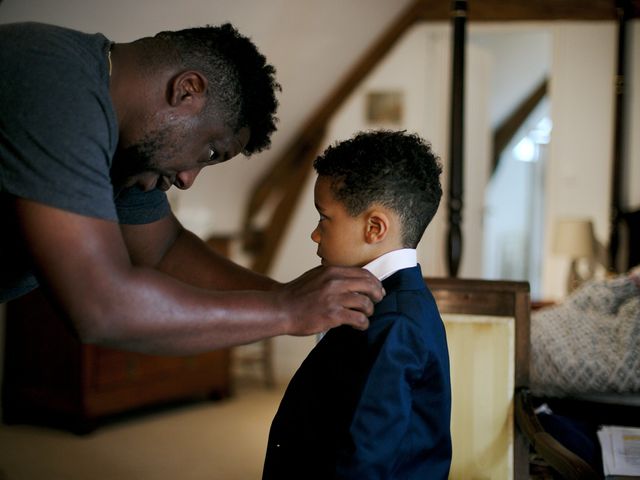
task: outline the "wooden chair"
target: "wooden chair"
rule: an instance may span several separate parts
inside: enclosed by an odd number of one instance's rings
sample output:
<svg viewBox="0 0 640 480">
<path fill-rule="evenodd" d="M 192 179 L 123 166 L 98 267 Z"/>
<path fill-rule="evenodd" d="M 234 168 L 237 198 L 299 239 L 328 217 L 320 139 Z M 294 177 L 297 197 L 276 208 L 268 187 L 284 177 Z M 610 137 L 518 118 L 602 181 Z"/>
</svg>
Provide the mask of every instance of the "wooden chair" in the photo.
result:
<svg viewBox="0 0 640 480">
<path fill-rule="evenodd" d="M 528 445 L 523 433 L 516 425 L 514 414 L 515 391 L 529 384 L 529 331 L 530 305 L 529 284 L 524 282 L 480 280 L 449 278 L 425 278 L 425 282 L 434 295 L 446 327 L 451 363 L 452 397 L 452 428 L 453 456 L 450 478 L 529 479 Z"/>
<path fill-rule="evenodd" d="M 554 470 L 567 480 L 597 480 L 602 477 L 583 459 L 567 448 L 558 441 L 548 432 L 544 429 L 535 412 L 532 397 L 527 388 L 521 388 L 516 392 L 515 407 L 515 412 L 517 423 L 535 452 Z"/>
</svg>

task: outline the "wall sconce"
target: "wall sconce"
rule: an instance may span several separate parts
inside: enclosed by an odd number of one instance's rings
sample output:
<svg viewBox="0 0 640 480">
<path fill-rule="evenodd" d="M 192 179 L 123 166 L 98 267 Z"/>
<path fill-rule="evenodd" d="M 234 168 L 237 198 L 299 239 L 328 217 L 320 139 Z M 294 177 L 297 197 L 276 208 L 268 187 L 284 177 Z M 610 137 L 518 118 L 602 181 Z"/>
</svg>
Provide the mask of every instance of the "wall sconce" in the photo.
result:
<svg viewBox="0 0 640 480">
<path fill-rule="evenodd" d="M 594 277 L 595 269 L 595 261 L 596 245 L 592 221 L 585 219 L 562 219 L 555 222 L 553 242 L 553 253 L 566 256 L 571 259 L 571 264 L 567 284 L 568 292 L 572 292 L 576 288 L 586 281 Z"/>
</svg>

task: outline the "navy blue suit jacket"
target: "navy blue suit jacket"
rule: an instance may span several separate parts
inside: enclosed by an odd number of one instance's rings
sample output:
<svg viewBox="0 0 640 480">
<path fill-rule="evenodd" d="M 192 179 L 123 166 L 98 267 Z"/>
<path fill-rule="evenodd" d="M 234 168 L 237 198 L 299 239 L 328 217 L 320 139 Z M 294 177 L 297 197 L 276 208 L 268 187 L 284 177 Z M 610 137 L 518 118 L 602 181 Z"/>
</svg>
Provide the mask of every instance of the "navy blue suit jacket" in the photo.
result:
<svg viewBox="0 0 640 480">
<path fill-rule="evenodd" d="M 335 478 L 366 479 L 447 479 L 451 460 L 450 415 L 451 402 L 448 351 L 444 327 L 434 300 L 424 283 L 421 271 L 419 266 L 398 271 L 383 282 L 387 295 L 376 307 L 367 332 L 344 326 L 330 330 L 309 354 L 290 382 L 271 427 L 262 479 L 331 479 Z"/>
</svg>

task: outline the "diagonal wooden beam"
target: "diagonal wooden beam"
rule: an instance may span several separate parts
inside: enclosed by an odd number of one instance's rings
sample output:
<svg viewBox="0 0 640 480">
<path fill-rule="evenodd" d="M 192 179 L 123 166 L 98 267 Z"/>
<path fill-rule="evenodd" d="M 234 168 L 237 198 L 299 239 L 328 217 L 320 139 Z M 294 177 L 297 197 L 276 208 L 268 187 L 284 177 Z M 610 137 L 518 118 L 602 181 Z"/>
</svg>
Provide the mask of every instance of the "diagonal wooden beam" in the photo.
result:
<svg viewBox="0 0 640 480">
<path fill-rule="evenodd" d="M 501 155 L 503 151 L 512 139 L 519 129 L 542 99 L 547 95 L 548 81 L 546 77 L 531 93 L 528 97 L 524 99 L 520 105 L 495 129 L 493 137 L 493 157 L 492 172 L 496 169 Z"/>
<path fill-rule="evenodd" d="M 468 21 L 473 22 L 535 21 L 578 20 L 616 20 L 616 0 L 470 0 L 468 8 Z M 423 0 L 419 12 L 422 21 L 446 21 L 449 17 L 450 2 L 445 0 Z M 630 18 L 640 18 L 640 0 L 630 0 L 629 12 Z"/>
</svg>

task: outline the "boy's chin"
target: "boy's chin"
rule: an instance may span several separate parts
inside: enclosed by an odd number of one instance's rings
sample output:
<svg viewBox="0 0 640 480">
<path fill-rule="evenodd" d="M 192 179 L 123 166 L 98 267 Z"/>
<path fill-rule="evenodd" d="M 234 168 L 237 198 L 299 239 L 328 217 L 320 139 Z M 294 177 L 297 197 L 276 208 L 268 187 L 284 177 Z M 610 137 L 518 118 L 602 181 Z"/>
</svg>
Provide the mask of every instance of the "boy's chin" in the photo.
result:
<svg viewBox="0 0 640 480">
<path fill-rule="evenodd" d="M 329 261 L 324 258 L 320 258 L 321 262 L 320 262 L 322 266 L 328 267 L 331 266 L 335 266 L 337 265 Z"/>
<path fill-rule="evenodd" d="M 350 267 L 357 268 L 361 266 L 359 265 L 350 264 L 338 263 L 333 263 L 323 258 L 321 258 L 321 265 L 327 267 L 343 267 L 352 268 Z"/>
</svg>

